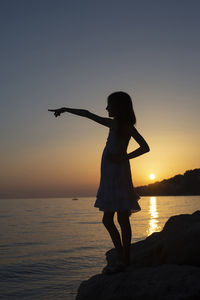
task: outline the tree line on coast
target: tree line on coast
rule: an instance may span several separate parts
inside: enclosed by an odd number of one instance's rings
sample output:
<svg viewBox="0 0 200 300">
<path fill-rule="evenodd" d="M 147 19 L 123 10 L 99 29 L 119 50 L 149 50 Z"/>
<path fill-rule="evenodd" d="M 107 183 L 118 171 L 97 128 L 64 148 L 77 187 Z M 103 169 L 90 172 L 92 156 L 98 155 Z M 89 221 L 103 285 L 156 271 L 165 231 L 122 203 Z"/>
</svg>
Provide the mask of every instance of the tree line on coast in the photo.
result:
<svg viewBox="0 0 200 300">
<path fill-rule="evenodd" d="M 161 195 L 165 196 L 176 195 L 200 195 L 200 168 L 197 168 L 192 170 L 188 170 L 182 175 L 178 174 L 173 177 L 168 179 L 164 179 L 163 181 L 153 183 L 148 185 L 136 187 L 136 190 L 140 196 L 157 196 Z"/>
</svg>

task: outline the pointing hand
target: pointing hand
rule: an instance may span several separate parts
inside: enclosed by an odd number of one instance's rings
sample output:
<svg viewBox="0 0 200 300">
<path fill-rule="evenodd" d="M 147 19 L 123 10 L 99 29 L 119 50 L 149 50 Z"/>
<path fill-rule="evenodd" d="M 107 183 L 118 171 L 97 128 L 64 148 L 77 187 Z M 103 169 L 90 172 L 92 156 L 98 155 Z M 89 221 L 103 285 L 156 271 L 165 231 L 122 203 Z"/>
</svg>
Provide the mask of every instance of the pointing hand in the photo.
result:
<svg viewBox="0 0 200 300">
<path fill-rule="evenodd" d="M 65 108 L 62 108 L 58 109 L 48 109 L 48 111 L 54 112 L 54 116 L 56 117 L 60 116 L 60 114 L 65 112 Z"/>
</svg>

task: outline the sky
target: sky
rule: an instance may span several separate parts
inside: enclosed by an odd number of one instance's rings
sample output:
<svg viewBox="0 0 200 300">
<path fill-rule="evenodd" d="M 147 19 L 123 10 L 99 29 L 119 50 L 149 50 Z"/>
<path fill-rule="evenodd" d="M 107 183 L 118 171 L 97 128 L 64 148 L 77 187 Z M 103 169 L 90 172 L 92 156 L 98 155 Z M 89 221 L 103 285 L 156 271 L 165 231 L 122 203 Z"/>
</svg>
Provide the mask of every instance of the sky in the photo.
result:
<svg viewBox="0 0 200 300">
<path fill-rule="evenodd" d="M 200 76 L 200 37 L 199 33 L 200 23 L 200 2 L 196 0 L 136 0 L 66 1 L 60 0 L 0 0 L 0 35 L 1 39 L 0 72 L 1 97 L 0 124 L 1 153 L 0 158 L 0 198 L 31 197 L 62 197 L 95 196 L 99 185 L 101 156 L 108 134 L 108 129 L 88 119 L 68 114 L 56 118 L 47 110 L 62 107 L 83 108 L 107 118 L 106 104 L 108 94 L 120 90 L 129 93 L 132 98 L 137 120 L 136 127 L 146 140 L 151 150 L 147 153 L 130 161 L 134 186 L 150 184 L 149 174 L 153 173 L 156 177 L 154 181 L 160 181 L 178 174 L 182 174 L 187 170 L 200 167 L 199 146 Z M 138 144 L 132 139 L 128 149 L 128 153 L 137 148 Z"/>
</svg>

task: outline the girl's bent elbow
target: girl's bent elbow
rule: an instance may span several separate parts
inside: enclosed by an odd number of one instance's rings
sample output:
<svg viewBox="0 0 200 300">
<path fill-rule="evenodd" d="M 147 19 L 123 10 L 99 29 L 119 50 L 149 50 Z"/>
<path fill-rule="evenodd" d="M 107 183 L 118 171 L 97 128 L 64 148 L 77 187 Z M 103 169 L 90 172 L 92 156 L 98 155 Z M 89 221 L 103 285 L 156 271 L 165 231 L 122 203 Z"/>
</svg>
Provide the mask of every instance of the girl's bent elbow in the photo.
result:
<svg viewBox="0 0 200 300">
<path fill-rule="evenodd" d="M 150 148 L 147 144 L 146 148 L 146 152 L 149 152 L 150 150 Z"/>
<path fill-rule="evenodd" d="M 146 153 L 150 151 L 150 148 L 147 143 L 144 147 L 144 152 Z"/>
</svg>

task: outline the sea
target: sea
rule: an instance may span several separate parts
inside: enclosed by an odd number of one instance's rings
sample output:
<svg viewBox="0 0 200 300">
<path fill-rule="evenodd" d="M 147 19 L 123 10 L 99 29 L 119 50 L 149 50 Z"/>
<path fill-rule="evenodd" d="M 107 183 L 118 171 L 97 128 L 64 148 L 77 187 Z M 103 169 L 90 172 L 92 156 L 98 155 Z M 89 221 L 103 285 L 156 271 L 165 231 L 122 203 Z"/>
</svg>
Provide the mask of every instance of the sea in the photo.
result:
<svg viewBox="0 0 200 300">
<path fill-rule="evenodd" d="M 92 276 L 100 273 L 106 264 L 105 253 L 113 247 L 108 233 L 102 224 L 102 213 L 98 209 L 94 207 L 95 197 L 74 199 L 70 198 L 21 199 L 0 199 L 0 299 L 20 299 L 39 300 L 51 299 L 58 300 L 60 299 L 71 300 L 76 298 L 77 290 L 81 282 L 88 279 Z M 161 231 L 165 223 L 170 216 L 181 214 L 190 214 L 200 209 L 200 196 L 157 196 L 155 197 L 141 197 L 139 203 L 141 207 L 141 211 L 131 215 L 130 219 L 133 233 L 132 242 L 133 243 L 144 239 L 155 231 Z"/>
</svg>

